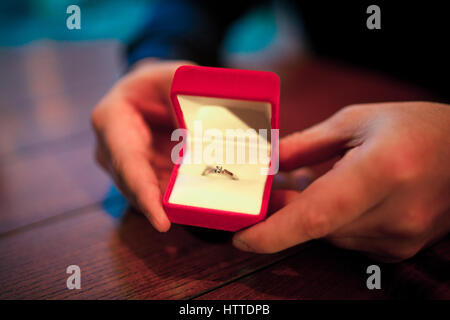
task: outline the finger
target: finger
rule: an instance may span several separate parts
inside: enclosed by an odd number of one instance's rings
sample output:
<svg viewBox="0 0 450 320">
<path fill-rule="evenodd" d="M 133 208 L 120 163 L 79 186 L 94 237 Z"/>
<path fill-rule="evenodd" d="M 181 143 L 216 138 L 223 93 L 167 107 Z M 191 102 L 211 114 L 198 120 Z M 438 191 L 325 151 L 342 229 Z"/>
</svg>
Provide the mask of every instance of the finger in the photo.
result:
<svg viewBox="0 0 450 320">
<path fill-rule="evenodd" d="M 162 197 L 158 179 L 151 166 L 151 135 L 148 127 L 140 114 L 136 111 L 124 101 L 116 100 L 113 108 L 108 109 L 105 115 L 107 120 L 103 130 L 103 141 L 105 147 L 108 151 L 110 162 L 110 170 L 118 183 L 122 190 L 136 206 L 142 210 L 152 224 L 157 230 L 162 232 L 167 231 L 170 227 L 170 223 L 166 215 L 162 206 Z"/>
<path fill-rule="evenodd" d="M 305 167 L 303 167 L 290 172 L 280 172 L 274 176 L 272 188 L 273 190 L 280 189 L 285 190 L 287 189 L 299 191 L 306 189 L 307 185 L 308 187 L 316 177 L 315 171 Z"/>
<path fill-rule="evenodd" d="M 348 159 L 343 159 L 341 164 L 314 182 L 293 201 L 264 221 L 236 234 L 234 243 L 237 247 L 247 251 L 264 252 L 276 252 L 292 246 L 309 240 L 323 237 L 356 219 L 360 215 L 368 210 L 385 198 L 393 186 L 390 180 L 383 179 L 382 165 L 376 155 L 378 150 L 364 150 L 367 146 L 361 146 L 358 155 L 354 155 Z"/>
<path fill-rule="evenodd" d="M 269 214 L 278 211 L 289 203 L 293 201 L 299 196 L 300 192 L 292 190 L 273 190 L 271 193 L 268 209 Z"/>
<path fill-rule="evenodd" d="M 401 240 L 396 238 L 364 237 L 327 237 L 326 241 L 337 247 L 349 250 L 359 251 L 366 255 L 370 258 L 379 261 L 389 263 L 398 262 L 410 258 L 416 254 L 422 246 L 421 242 Z"/>
<path fill-rule="evenodd" d="M 279 149 L 279 154 L 280 168 L 283 170 L 290 170 L 296 167 L 311 165 L 330 159 L 351 146 L 357 145 L 357 134 L 366 116 L 366 108 L 359 106 L 348 107 L 340 111 L 328 119 L 312 127 L 289 135 L 280 140 Z"/>
<path fill-rule="evenodd" d="M 270 214 L 279 210 L 283 207 L 297 198 L 301 191 L 302 191 L 315 179 L 315 175 L 313 171 L 307 168 L 301 168 L 288 173 L 279 172 L 274 178 L 268 209 L 269 214 Z"/>
<path fill-rule="evenodd" d="M 378 247 L 380 246 L 376 244 L 378 239 L 368 238 L 353 237 L 335 238 L 331 237 L 326 239 L 326 241 L 339 248 L 348 250 L 357 251 L 361 252 L 368 257 L 373 260 L 382 262 L 387 263 L 391 263 L 400 261 L 401 259 L 390 256 L 385 252 Z"/>
<path fill-rule="evenodd" d="M 144 213 L 155 229 L 161 232 L 169 231 L 170 223 L 162 206 L 162 195 L 158 180 L 150 165 L 150 159 L 145 155 L 133 153 L 128 156 L 117 161 L 118 175 L 120 176 L 118 184 L 124 192 L 128 199 L 139 209 Z"/>
<path fill-rule="evenodd" d="M 170 104 L 170 89 L 175 71 L 180 65 L 193 65 L 193 63 L 188 61 L 161 61 L 153 59 L 149 61 L 140 63 L 139 66 L 124 78 L 120 86 L 120 92 L 126 99 L 144 115 L 145 119 L 153 125 L 169 124 L 176 124 L 174 115 L 171 108 L 167 108 Z"/>
<path fill-rule="evenodd" d="M 295 170 L 291 171 L 291 175 L 292 179 L 293 180 L 297 190 L 303 191 L 304 190 L 317 178 L 317 174 L 311 169 L 303 167 Z"/>
</svg>

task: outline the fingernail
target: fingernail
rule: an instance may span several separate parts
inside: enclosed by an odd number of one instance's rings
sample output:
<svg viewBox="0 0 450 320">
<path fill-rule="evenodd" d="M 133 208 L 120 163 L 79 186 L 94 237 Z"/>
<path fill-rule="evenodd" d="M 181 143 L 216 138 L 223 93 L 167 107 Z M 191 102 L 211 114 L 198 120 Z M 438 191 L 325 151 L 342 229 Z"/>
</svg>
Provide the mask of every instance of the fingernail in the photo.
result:
<svg viewBox="0 0 450 320">
<path fill-rule="evenodd" d="M 232 241 L 233 245 L 237 248 L 243 251 L 249 252 L 253 252 L 254 250 L 244 241 L 240 238 L 236 237 L 234 237 Z"/>
</svg>

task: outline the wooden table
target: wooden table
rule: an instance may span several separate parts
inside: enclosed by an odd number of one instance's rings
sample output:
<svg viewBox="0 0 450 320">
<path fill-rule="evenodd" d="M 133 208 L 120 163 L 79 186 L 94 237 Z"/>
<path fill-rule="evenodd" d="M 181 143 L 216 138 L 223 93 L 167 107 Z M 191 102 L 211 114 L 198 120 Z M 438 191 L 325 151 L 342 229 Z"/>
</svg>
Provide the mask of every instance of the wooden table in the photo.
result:
<svg viewBox="0 0 450 320">
<path fill-rule="evenodd" d="M 89 122 L 89 114 L 95 104 L 119 77 L 121 69 L 118 43 L 104 41 L 91 43 L 42 43 L 33 46 L 0 50 L 0 299 L 342 299 L 375 299 L 412 297 L 427 298 L 449 298 L 450 242 L 448 238 L 406 262 L 393 265 L 380 265 L 382 272 L 382 290 L 366 289 L 366 268 L 374 262 L 357 253 L 337 249 L 317 240 L 273 255 L 263 255 L 240 252 L 230 245 L 230 233 L 174 225 L 166 235 L 155 232 L 143 216 L 133 211 L 93 160 L 94 139 Z M 432 97 L 427 93 L 378 74 L 322 60 L 313 60 L 296 67 L 283 81 L 281 109 L 281 135 L 310 125 L 325 118 L 336 110 L 348 104 L 377 101 L 427 99 Z M 66 286 L 66 267 L 77 264 L 81 269 L 81 290 L 68 290 Z M 170 170 L 171 163 L 164 163 L 160 170 Z M 167 152 L 167 146 L 161 145 L 161 152 Z M 168 132 L 156 132 L 162 136 Z"/>
</svg>

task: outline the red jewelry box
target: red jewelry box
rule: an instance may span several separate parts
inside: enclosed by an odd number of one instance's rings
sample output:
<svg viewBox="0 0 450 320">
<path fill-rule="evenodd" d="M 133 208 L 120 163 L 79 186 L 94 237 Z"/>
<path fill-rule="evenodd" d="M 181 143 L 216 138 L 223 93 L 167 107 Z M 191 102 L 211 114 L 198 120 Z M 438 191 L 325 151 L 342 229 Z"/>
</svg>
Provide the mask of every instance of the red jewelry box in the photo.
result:
<svg viewBox="0 0 450 320">
<path fill-rule="evenodd" d="M 186 149 L 179 151 L 177 162 L 174 167 L 163 200 L 163 206 L 171 222 L 176 223 L 230 231 L 237 231 L 265 219 L 274 174 L 262 174 L 272 165 L 278 166 L 278 133 L 269 129 L 279 129 L 279 110 L 280 80 L 276 74 L 268 72 L 193 66 L 181 66 L 175 72 L 171 89 L 171 99 L 179 127 L 186 129 L 188 133 L 183 145 Z M 237 179 L 214 173 L 203 176 L 205 167 L 219 165 L 236 175 Z M 211 151 L 219 159 L 225 143 L 227 163 L 219 162 L 207 163 L 204 150 Z M 267 161 L 250 161 L 252 151 L 256 153 L 255 148 L 262 154 L 267 156 Z M 242 164 L 234 158 L 240 155 L 238 147 L 246 160 Z M 228 134 L 231 129 L 236 135 L 236 140 L 230 139 Z M 266 139 L 259 129 L 266 129 L 270 137 Z M 211 134 L 199 134 L 199 128 Z M 210 142 L 212 135 L 216 140 Z"/>
</svg>

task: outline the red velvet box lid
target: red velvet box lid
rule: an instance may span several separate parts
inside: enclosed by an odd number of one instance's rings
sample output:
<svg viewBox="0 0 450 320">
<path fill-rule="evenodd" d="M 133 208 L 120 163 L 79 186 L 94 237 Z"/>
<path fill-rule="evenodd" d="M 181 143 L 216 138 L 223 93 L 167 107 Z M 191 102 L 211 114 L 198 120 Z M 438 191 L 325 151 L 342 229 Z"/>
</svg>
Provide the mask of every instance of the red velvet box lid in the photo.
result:
<svg viewBox="0 0 450 320">
<path fill-rule="evenodd" d="M 180 127 L 187 129 L 186 124 L 178 96 L 184 96 L 205 97 L 241 100 L 270 103 L 271 113 L 270 123 L 271 129 L 279 129 L 279 109 L 280 81 L 276 74 L 269 72 L 193 66 L 182 66 L 176 70 L 172 83 L 171 94 L 171 101 Z M 260 214 L 249 214 L 238 212 L 171 203 L 169 199 L 178 174 L 179 164 L 175 164 L 163 200 L 163 205 L 171 222 L 223 230 L 236 231 L 256 223 L 264 219 L 266 215 L 273 175 L 268 175 L 265 183 Z M 278 160 L 278 135 L 272 141 L 272 148 L 271 161 Z"/>
</svg>

